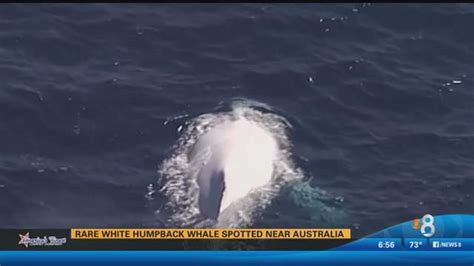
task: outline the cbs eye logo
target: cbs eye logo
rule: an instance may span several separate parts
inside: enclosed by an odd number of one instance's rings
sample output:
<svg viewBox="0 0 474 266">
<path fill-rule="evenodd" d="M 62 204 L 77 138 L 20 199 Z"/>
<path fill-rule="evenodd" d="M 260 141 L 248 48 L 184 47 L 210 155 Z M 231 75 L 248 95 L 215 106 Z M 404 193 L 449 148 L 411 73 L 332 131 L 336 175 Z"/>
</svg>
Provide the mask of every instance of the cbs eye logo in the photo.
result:
<svg viewBox="0 0 474 266">
<path fill-rule="evenodd" d="M 416 230 L 420 230 L 421 234 L 426 237 L 430 237 L 434 235 L 435 231 L 434 221 L 434 217 L 429 214 L 427 214 L 423 216 L 421 220 L 419 219 L 414 219 L 412 224 L 412 228 Z M 421 222 L 421 227 L 420 225 Z"/>
</svg>

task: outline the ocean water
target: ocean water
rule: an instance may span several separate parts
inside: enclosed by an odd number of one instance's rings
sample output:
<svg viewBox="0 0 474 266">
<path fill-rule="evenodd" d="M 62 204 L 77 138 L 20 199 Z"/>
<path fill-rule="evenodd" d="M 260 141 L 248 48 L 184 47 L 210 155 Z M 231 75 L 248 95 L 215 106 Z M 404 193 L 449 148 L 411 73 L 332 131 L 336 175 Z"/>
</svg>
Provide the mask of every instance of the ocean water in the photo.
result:
<svg viewBox="0 0 474 266">
<path fill-rule="evenodd" d="M 299 177 L 286 185 L 272 198 L 269 206 L 252 218 L 253 226 L 280 227 L 316 227 L 334 225 L 351 227 L 355 237 L 361 237 L 388 226 L 426 214 L 474 213 L 474 48 L 474 5 L 470 4 L 2 4 L 0 15 L 0 228 L 64 228 L 82 226 L 115 226 L 140 227 L 165 226 L 173 213 L 161 211 L 170 199 L 160 189 L 164 182 L 163 162 L 171 158 L 189 122 L 204 114 L 227 112 L 236 101 L 246 103 L 251 109 L 274 114 L 287 120 L 288 158 Z"/>
</svg>

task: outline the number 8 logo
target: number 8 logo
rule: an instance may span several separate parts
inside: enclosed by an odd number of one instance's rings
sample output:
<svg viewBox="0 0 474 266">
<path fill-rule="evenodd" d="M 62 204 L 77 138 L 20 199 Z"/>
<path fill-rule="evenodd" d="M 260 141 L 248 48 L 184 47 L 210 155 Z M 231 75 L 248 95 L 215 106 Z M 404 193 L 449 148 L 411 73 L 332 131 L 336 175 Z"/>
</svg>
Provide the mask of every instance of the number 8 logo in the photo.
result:
<svg viewBox="0 0 474 266">
<path fill-rule="evenodd" d="M 423 216 L 421 220 L 422 222 L 421 229 L 420 229 L 422 234 L 426 237 L 430 237 L 434 235 L 435 231 L 434 221 L 434 217 L 432 215 L 428 214 L 427 214 Z M 429 232 L 426 232 L 426 228 L 429 228 Z"/>
</svg>

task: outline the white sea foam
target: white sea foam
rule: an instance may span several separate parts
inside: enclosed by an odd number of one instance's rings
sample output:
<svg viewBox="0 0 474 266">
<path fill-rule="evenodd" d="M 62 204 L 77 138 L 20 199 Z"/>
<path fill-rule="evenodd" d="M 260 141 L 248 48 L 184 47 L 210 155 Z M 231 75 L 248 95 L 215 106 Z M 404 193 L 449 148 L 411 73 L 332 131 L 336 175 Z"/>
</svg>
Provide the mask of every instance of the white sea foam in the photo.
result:
<svg viewBox="0 0 474 266">
<path fill-rule="evenodd" d="M 291 126 L 284 118 L 275 114 L 254 109 L 249 102 L 239 102 L 234 104 L 230 112 L 204 114 L 188 121 L 183 126 L 180 137 L 174 147 L 172 155 L 162 163 L 159 170 L 160 176 L 160 193 L 165 197 L 167 201 L 163 209 L 167 214 L 168 222 L 176 226 L 209 226 L 210 221 L 203 221 L 198 206 L 199 187 L 196 178 L 200 165 L 196 163 L 193 156 L 202 148 L 209 146 L 201 143 L 217 145 L 223 153 L 219 154 L 225 174 L 225 190 L 217 223 L 211 223 L 216 227 L 242 227 L 251 224 L 255 213 L 265 208 L 278 193 L 282 185 L 291 180 L 303 178 L 302 172 L 295 167 L 291 159 L 291 143 L 288 136 L 288 130 Z"/>
</svg>

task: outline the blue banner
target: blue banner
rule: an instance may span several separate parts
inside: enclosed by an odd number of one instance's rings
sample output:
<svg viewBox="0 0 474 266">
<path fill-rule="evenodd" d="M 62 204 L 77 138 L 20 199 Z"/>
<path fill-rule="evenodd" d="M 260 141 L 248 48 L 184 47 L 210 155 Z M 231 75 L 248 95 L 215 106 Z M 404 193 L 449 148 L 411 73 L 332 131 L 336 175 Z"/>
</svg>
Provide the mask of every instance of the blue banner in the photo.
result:
<svg viewBox="0 0 474 266">
<path fill-rule="evenodd" d="M 176 266 L 183 265 L 290 265 L 316 265 L 321 264 L 342 265 L 380 265 L 383 261 L 383 265 L 399 265 L 403 264 L 418 265 L 460 265 L 473 266 L 473 252 L 455 252 L 451 251 L 441 252 L 420 251 L 416 252 L 390 251 L 345 251 L 224 251 L 7 251 L 0 253 L 0 265 L 4 266 L 23 265 L 32 265 L 37 266 L 46 265 L 51 266 L 58 265 L 101 265 L 172 265 Z"/>
<path fill-rule="evenodd" d="M 0 251 L 0 266 L 29 265 L 130 265 L 215 265 L 308 265 L 328 264 L 335 265 L 392 265 L 408 264 L 413 265 L 474 265 L 474 215 L 450 215 L 436 216 L 426 215 L 417 219 L 396 225 L 366 237 L 327 251 L 284 251 L 113 251 L 31 250 L 11 250 Z"/>
</svg>

